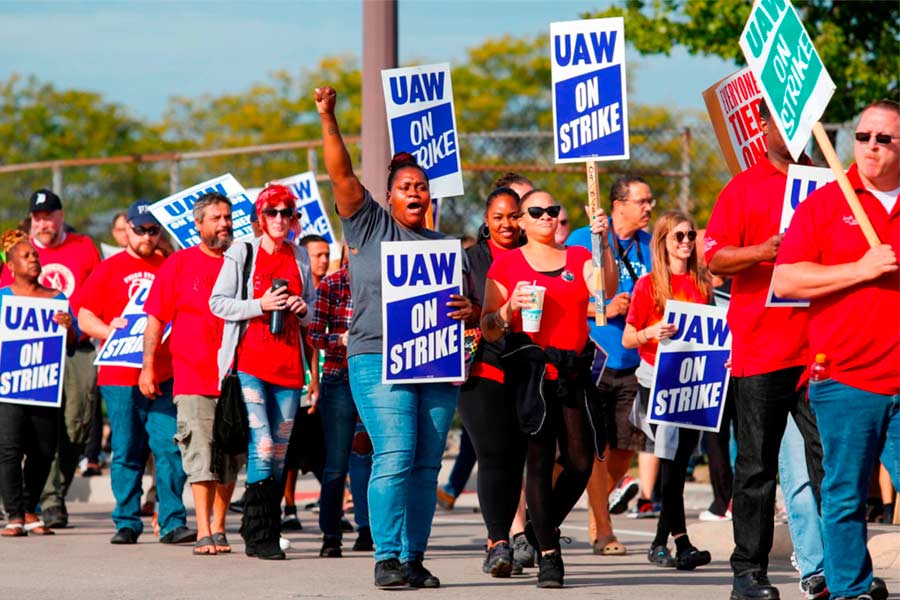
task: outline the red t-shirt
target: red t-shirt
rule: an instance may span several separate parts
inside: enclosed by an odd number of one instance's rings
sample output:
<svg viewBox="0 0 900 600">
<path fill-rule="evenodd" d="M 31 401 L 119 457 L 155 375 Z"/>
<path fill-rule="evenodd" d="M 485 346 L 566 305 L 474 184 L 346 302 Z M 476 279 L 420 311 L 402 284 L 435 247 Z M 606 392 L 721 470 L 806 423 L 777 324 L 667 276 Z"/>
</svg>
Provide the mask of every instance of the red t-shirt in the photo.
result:
<svg viewBox="0 0 900 600">
<path fill-rule="evenodd" d="M 76 306 L 88 309 L 106 324 L 121 315 L 128 302 L 144 281 L 152 282 L 164 261 L 164 257 L 156 252 L 147 259 L 133 257 L 126 250 L 101 262 L 93 271 L 78 291 L 73 302 Z M 131 386 L 139 385 L 140 368 L 112 366 L 101 366 L 98 371 L 98 385 Z M 172 377 L 172 361 L 167 341 L 161 345 L 154 362 L 155 372 L 160 383 Z"/>
<path fill-rule="evenodd" d="M 653 285 L 650 275 L 645 275 L 638 280 L 632 292 L 626 323 L 630 324 L 638 330 L 654 325 L 663 319 L 664 312 L 657 309 L 653 295 Z M 706 304 L 707 300 L 690 275 L 686 274 L 670 274 L 670 279 L 673 300 Z M 640 345 L 638 349 L 640 357 L 650 365 L 654 365 L 659 341 L 654 338 L 645 343 Z"/>
<path fill-rule="evenodd" d="M 43 247 L 32 238 L 31 242 L 36 248 L 42 267 L 42 272 L 39 280 L 42 285 L 62 292 L 71 300 L 76 292 L 85 281 L 91 272 L 100 262 L 99 253 L 89 237 L 68 232 L 62 244 L 54 247 Z M 4 269 L 0 279 L 0 287 L 6 287 L 12 283 L 12 277 L 8 269 Z M 72 306 L 73 313 L 77 315 L 77 306 Z"/>
<path fill-rule="evenodd" d="M 809 310 L 809 365 L 817 352 L 826 354 L 831 378 L 846 385 L 878 394 L 894 395 L 900 392 L 900 274 L 896 271 L 881 276 L 875 280 L 859 284 L 812 300 Z M 799 206 L 779 249 L 778 264 L 809 262 L 825 265 L 837 265 L 856 261 L 865 254 L 869 246 L 837 183 L 831 183 L 817 191 Z M 900 202 L 888 214 L 881 202 L 865 189 L 858 175 L 857 167 L 853 164 L 847 175 L 881 242 L 889 245 L 900 256 Z"/>
<path fill-rule="evenodd" d="M 521 249 L 512 250 L 498 257 L 490 267 L 487 277 L 504 286 L 510 294 L 519 281 L 534 281 L 538 285 L 546 287 L 540 331 L 528 334 L 536 344 L 543 348 L 554 347 L 561 350 L 582 351 L 588 339 L 587 310 L 590 294 L 583 276 L 584 263 L 591 259 L 591 252 L 584 248 L 572 246 L 567 248 L 565 269 L 559 275 L 551 276 L 535 271 L 527 261 Z M 517 312 L 510 323 L 510 329 L 518 332 L 522 331 L 521 313 Z"/>
<path fill-rule="evenodd" d="M 734 275 L 727 318 L 732 334 L 732 373 L 738 377 L 758 375 L 804 364 L 808 353 L 806 329 L 809 316 L 805 308 L 780 307 L 770 308 L 765 307 L 775 263 L 767 262 L 753 265 Z M 779 232 L 780 222 L 787 179 L 766 157 L 760 157 L 758 163 L 735 176 L 722 191 L 714 207 L 705 235 L 706 263 L 710 263 L 717 252 L 724 247 L 744 247 L 760 244 Z"/>
<path fill-rule="evenodd" d="M 273 384 L 293 388 L 302 388 L 305 382 L 305 374 L 300 337 L 299 320 L 292 314 L 285 314 L 283 333 L 277 336 L 272 335 L 269 330 L 271 312 L 266 311 L 261 317 L 251 319 L 238 348 L 238 369 Z M 253 299 L 259 299 L 271 286 L 273 277 L 288 280 L 288 294 L 302 296 L 302 282 L 292 249 L 289 244 L 283 244 L 273 255 L 260 246 L 256 259 L 253 281 Z"/>
<path fill-rule="evenodd" d="M 217 360 L 217 353 L 221 344 L 224 321 L 212 314 L 209 307 L 210 294 L 223 264 L 223 257 L 211 256 L 197 246 L 173 253 L 163 264 L 156 276 L 144 307 L 145 312 L 172 326 L 169 339 L 174 375 L 174 395 L 191 394 L 217 396 L 219 388 Z"/>
</svg>

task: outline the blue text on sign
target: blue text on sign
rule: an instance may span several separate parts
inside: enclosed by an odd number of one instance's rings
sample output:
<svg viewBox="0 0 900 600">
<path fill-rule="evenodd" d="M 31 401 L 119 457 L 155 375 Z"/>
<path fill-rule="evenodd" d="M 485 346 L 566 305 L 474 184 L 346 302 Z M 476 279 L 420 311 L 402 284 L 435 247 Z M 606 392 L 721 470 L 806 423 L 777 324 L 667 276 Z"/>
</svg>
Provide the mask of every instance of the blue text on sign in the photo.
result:
<svg viewBox="0 0 900 600">
<path fill-rule="evenodd" d="M 391 95 L 393 102 L 398 105 L 420 102 L 433 101 L 444 97 L 444 77 L 445 73 L 441 71 L 436 73 L 414 74 L 406 76 L 393 76 L 389 78 Z"/>
<path fill-rule="evenodd" d="M 587 40 L 584 33 L 558 35 L 554 39 L 554 56 L 557 64 L 563 67 L 607 63 L 612 61 L 616 42 L 617 31 L 591 32 L 587 35 Z"/>
</svg>

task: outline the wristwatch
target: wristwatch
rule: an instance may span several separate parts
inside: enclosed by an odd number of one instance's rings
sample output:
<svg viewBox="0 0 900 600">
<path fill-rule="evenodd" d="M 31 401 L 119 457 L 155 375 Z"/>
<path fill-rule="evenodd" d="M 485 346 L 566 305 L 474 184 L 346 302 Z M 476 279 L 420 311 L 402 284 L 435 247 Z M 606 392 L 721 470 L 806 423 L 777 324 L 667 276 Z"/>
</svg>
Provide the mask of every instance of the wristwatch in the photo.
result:
<svg viewBox="0 0 900 600">
<path fill-rule="evenodd" d="M 503 331 L 503 333 L 509 333 L 509 323 L 501 317 L 499 308 L 494 314 L 493 320 L 495 325 Z"/>
</svg>

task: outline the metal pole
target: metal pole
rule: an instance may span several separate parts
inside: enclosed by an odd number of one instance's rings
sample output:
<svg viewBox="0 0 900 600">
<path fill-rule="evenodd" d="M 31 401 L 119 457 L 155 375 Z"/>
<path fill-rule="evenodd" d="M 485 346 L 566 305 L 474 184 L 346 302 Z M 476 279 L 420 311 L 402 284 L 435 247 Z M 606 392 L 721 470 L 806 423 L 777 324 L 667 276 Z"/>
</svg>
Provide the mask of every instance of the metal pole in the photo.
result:
<svg viewBox="0 0 900 600">
<path fill-rule="evenodd" d="M 681 167 L 682 173 L 679 200 L 680 209 L 684 214 L 689 214 L 690 187 L 691 173 L 690 151 L 691 147 L 691 132 L 689 127 L 685 127 L 682 136 L 682 163 Z"/>
<path fill-rule="evenodd" d="M 178 159 L 170 161 L 169 175 L 170 179 L 170 194 L 174 194 L 181 190 L 180 177 L 180 162 Z"/>
<path fill-rule="evenodd" d="M 378 201 L 384 202 L 385 171 L 390 160 L 390 144 L 380 70 L 397 67 L 397 0 L 363 0 L 363 62 L 362 85 L 362 143 L 361 162 L 362 182 Z"/>
<path fill-rule="evenodd" d="M 52 167 L 52 191 L 58 195 L 62 197 L 63 179 L 63 174 L 62 167 L 55 163 Z"/>
<path fill-rule="evenodd" d="M 308 170 L 313 172 L 317 172 L 317 153 L 316 149 L 311 147 L 307 149 L 307 160 Z"/>
</svg>

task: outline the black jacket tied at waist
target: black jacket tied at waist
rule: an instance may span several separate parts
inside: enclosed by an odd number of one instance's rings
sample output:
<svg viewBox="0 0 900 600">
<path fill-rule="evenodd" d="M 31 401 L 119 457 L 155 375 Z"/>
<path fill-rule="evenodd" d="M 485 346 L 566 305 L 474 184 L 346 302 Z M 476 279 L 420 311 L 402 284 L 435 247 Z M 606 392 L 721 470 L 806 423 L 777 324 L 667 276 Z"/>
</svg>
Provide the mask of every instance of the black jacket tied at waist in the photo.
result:
<svg viewBox="0 0 900 600">
<path fill-rule="evenodd" d="M 504 392 L 514 398 L 520 428 L 524 433 L 535 435 L 543 427 L 550 404 L 556 402 L 583 401 L 594 436 L 596 455 L 601 458 L 606 444 L 606 434 L 598 391 L 591 379 L 591 368 L 597 347 L 590 338 L 581 352 L 566 351 L 551 347 L 544 349 L 537 345 L 524 333 L 511 333 L 505 337 L 505 350 L 500 359 L 504 372 Z M 549 363 L 558 370 L 558 379 L 554 385 L 545 385 L 546 368 Z"/>
</svg>

